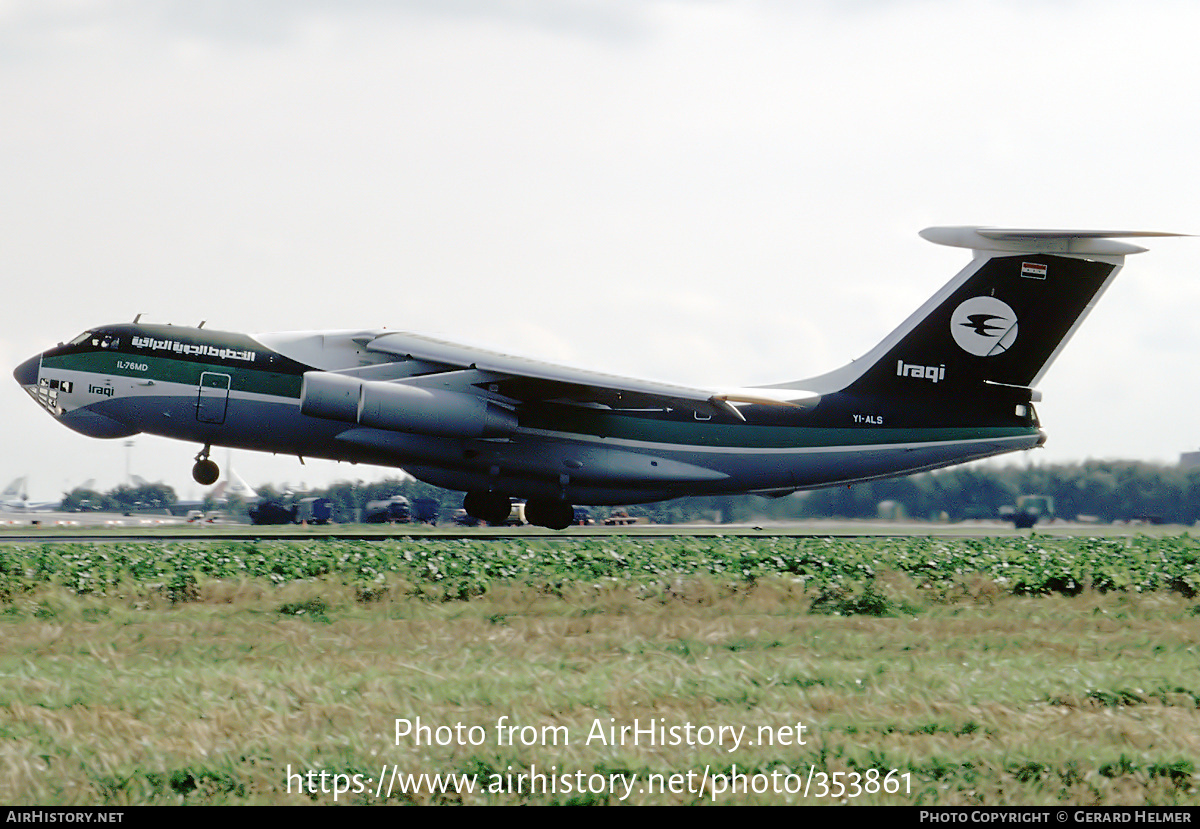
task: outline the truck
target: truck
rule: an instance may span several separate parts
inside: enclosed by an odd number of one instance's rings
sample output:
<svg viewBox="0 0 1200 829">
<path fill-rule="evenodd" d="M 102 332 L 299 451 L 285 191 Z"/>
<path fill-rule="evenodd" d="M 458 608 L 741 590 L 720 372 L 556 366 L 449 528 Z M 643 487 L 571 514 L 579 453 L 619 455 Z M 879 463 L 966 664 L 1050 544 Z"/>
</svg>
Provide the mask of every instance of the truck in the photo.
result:
<svg viewBox="0 0 1200 829">
<path fill-rule="evenodd" d="M 333 503 L 330 499 L 322 497 L 307 497 L 299 501 L 294 520 L 298 523 L 302 522 L 321 525 L 328 524 L 332 519 Z"/>
<path fill-rule="evenodd" d="M 1033 527 L 1040 521 L 1055 519 L 1055 513 L 1054 500 L 1051 496 L 1032 494 L 1018 496 L 1016 505 L 1001 507 L 999 511 L 1001 519 L 1013 522 L 1015 528 L 1022 529 L 1029 529 Z"/>
<path fill-rule="evenodd" d="M 609 526 L 623 526 L 637 524 L 640 520 L 644 522 L 646 520 L 631 516 L 625 509 L 618 509 L 613 511 L 603 521 L 604 525 Z"/>
<path fill-rule="evenodd" d="M 412 499 L 412 508 L 415 521 L 431 525 L 436 525 L 439 517 L 441 505 L 435 498 L 419 497 Z"/>
<path fill-rule="evenodd" d="M 274 525 L 295 523 L 297 510 L 294 506 L 289 508 L 276 501 L 263 501 L 248 510 L 252 525 Z"/>
<path fill-rule="evenodd" d="M 388 499 L 369 501 L 363 511 L 362 523 L 410 523 L 413 519 L 413 512 L 409 499 L 403 496 L 394 496 Z"/>
</svg>

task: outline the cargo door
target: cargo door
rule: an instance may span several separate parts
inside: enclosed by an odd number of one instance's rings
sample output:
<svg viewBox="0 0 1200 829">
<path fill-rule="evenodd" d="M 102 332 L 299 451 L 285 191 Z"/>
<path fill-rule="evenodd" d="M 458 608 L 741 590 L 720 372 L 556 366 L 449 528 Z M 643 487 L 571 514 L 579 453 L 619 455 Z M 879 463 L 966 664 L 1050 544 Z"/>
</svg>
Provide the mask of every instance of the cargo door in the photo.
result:
<svg viewBox="0 0 1200 829">
<path fill-rule="evenodd" d="M 217 424 L 223 424 L 225 419 L 231 378 L 229 374 L 209 372 L 203 372 L 199 384 L 196 414 L 197 420 L 201 422 Z"/>
</svg>

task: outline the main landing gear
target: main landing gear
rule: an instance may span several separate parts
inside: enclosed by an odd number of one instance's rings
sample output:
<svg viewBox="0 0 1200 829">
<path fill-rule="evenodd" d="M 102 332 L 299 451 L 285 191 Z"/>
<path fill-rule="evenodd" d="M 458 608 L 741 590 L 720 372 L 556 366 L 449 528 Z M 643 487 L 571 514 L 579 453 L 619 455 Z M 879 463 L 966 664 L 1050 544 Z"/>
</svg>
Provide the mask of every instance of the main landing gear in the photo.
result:
<svg viewBox="0 0 1200 829">
<path fill-rule="evenodd" d="M 534 498 L 527 501 L 525 508 L 525 516 L 530 523 L 556 530 L 560 530 L 572 525 L 574 518 L 574 509 L 572 505 L 561 500 L 545 498 Z"/>
<path fill-rule="evenodd" d="M 493 492 L 477 492 L 467 492 L 463 502 L 463 507 L 471 517 L 494 526 L 506 524 L 511 512 L 511 503 L 508 496 Z"/>
<path fill-rule="evenodd" d="M 213 484 L 219 477 L 220 471 L 218 465 L 209 458 L 211 445 L 207 443 L 195 459 L 197 463 L 193 465 L 192 474 L 195 481 L 200 484 L 206 486 Z"/>
<path fill-rule="evenodd" d="M 512 510 L 510 498 L 502 493 L 471 491 L 464 497 L 463 506 L 467 513 L 473 517 L 494 526 L 506 524 Z M 574 518 L 574 510 L 572 505 L 561 500 L 548 498 L 532 498 L 525 503 L 525 520 L 532 524 L 558 530 L 571 526 Z"/>
</svg>

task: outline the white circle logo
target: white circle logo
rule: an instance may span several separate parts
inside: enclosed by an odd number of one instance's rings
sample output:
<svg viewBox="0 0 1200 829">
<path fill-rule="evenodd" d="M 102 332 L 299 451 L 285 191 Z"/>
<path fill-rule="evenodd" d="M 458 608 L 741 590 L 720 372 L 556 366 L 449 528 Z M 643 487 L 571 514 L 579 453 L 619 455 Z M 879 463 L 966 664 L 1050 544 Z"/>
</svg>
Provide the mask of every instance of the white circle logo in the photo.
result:
<svg viewBox="0 0 1200 829">
<path fill-rule="evenodd" d="M 956 343 L 967 352 L 977 356 L 986 357 L 1001 354 L 1008 350 L 1016 340 L 1018 332 L 1017 317 L 1012 308 L 994 297 L 982 296 L 969 299 L 961 303 L 951 317 L 951 333 Z"/>
</svg>

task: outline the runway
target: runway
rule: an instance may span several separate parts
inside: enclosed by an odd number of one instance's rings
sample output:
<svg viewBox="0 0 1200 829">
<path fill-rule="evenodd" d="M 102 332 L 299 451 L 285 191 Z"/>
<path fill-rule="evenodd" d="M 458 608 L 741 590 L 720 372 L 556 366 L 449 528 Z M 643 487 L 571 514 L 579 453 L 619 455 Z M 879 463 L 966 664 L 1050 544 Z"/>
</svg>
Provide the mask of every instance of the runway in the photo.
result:
<svg viewBox="0 0 1200 829">
<path fill-rule="evenodd" d="M 63 529 L 79 529 L 100 530 L 116 528 L 136 528 L 146 530 L 165 527 L 187 526 L 188 522 L 184 517 L 161 514 L 139 514 L 129 515 L 111 512 L 68 512 L 32 510 L 0 511 L 0 531 L 19 531 L 22 527 L 40 532 Z"/>
<path fill-rule="evenodd" d="M 608 536 L 628 536 L 645 538 L 724 537 L 770 538 L 803 537 L 856 538 L 916 537 L 975 538 L 1040 535 L 1053 536 L 1119 537 L 1139 535 L 1172 536 L 1188 532 L 1188 527 L 1172 525 L 1155 526 L 1139 523 L 1117 524 L 1095 524 L 1055 521 L 1042 524 L 1031 530 L 1017 530 L 1010 524 L 998 521 L 930 522 L 855 521 L 827 519 L 774 523 L 640 525 L 624 526 L 577 526 L 558 531 L 532 526 L 510 527 L 471 527 L 407 524 L 254 525 L 231 523 L 190 523 L 183 517 L 159 515 L 123 515 L 118 513 L 0 512 L 0 543 L 141 542 L 185 539 L 191 541 L 244 541 L 324 538 L 342 540 L 384 540 L 398 538 L 452 540 L 507 540 L 524 538 L 567 541 Z"/>
</svg>

